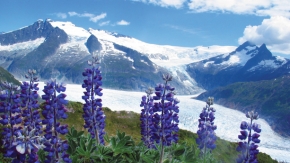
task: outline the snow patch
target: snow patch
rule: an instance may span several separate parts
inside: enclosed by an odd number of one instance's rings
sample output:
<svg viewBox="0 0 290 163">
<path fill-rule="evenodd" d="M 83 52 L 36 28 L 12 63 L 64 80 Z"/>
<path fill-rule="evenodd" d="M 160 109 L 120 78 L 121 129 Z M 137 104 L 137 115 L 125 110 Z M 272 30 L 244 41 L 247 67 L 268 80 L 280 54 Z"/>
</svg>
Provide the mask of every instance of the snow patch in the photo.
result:
<svg viewBox="0 0 290 163">
<path fill-rule="evenodd" d="M 221 54 L 226 53 L 233 51 L 237 47 L 231 46 L 217 46 L 217 45 L 206 47 L 201 46 L 193 47 L 181 47 L 165 45 L 159 45 L 146 43 L 131 37 L 116 37 L 109 32 L 102 30 L 97 30 L 89 29 L 89 32 L 96 36 L 100 41 L 108 41 L 113 42 L 120 45 L 128 47 L 141 53 L 146 54 L 151 61 L 160 66 L 175 66 L 187 64 L 205 59 Z"/>
<path fill-rule="evenodd" d="M 183 82 L 185 86 L 191 87 L 195 86 L 188 80 L 184 80 Z"/>
<path fill-rule="evenodd" d="M 264 60 L 258 63 L 259 64 L 249 69 L 248 71 L 251 71 L 249 72 L 256 70 L 256 69 L 265 68 L 270 68 L 275 69 L 280 67 L 286 63 L 287 62 L 286 59 L 283 58 L 282 60 L 282 57 L 278 59 L 279 58 L 275 57 L 279 60 L 278 61 L 282 62 L 281 64 L 279 63 L 275 63 L 275 60 Z"/>
<path fill-rule="evenodd" d="M 130 62 L 134 62 L 134 60 L 132 58 L 124 56 L 124 58 L 129 60 Z"/>
<path fill-rule="evenodd" d="M 276 56 L 276 59 L 281 62 L 283 63 L 281 64 L 284 64 L 288 61 L 283 57 L 279 56 Z"/>
<path fill-rule="evenodd" d="M 43 38 L 37 38 L 37 39 L 24 42 L 12 44 L 13 45 L 1 45 L 0 43 L 0 51 L 14 51 L 28 49 L 32 50 L 37 48 L 38 46 L 44 42 L 45 38 L 41 37 Z"/>
<path fill-rule="evenodd" d="M 149 64 L 143 60 L 140 61 L 148 65 L 149 67 Z"/>
<path fill-rule="evenodd" d="M 87 38 L 90 36 L 90 33 L 86 30 L 85 29 L 80 27 L 76 27 L 73 23 L 69 22 L 68 22 L 53 21 L 49 23 L 54 27 L 57 27 L 63 30 L 69 35 L 77 37 L 81 37 L 82 39 L 82 37 Z"/>
<path fill-rule="evenodd" d="M 208 64 L 213 64 L 215 62 L 213 61 L 209 61 L 205 63 L 204 66 L 204 67 L 208 67 L 210 65 Z"/>
<path fill-rule="evenodd" d="M 249 54 L 245 54 L 249 51 L 243 49 L 242 51 L 238 52 L 236 52 L 230 56 L 229 60 L 227 61 L 222 62 L 221 65 L 228 66 L 236 65 L 238 64 L 242 66 L 244 66 L 249 59 L 253 57 Z"/>
<path fill-rule="evenodd" d="M 68 42 L 64 44 L 62 44 L 60 48 L 65 51 L 67 51 L 70 49 L 79 49 L 80 51 L 84 51 L 88 53 L 89 53 L 87 48 L 85 44 L 87 40 L 90 36 L 91 34 L 86 30 L 80 27 L 76 27 L 73 23 L 69 22 L 63 22 L 55 21 L 51 21 L 50 23 L 53 27 L 57 27 L 65 31 L 68 35 Z"/>
<path fill-rule="evenodd" d="M 114 48 L 114 44 L 112 42 L 103 40 L 104 41 L 101 41 L 99 40 L 102 46 L 102 51 L 100 52 L 104 53 L 107 53 L 111 55 L 117 55 L 121 54 L 123 55 L 126 54 L 122 51 L 118 50 Z"/>
</svg>

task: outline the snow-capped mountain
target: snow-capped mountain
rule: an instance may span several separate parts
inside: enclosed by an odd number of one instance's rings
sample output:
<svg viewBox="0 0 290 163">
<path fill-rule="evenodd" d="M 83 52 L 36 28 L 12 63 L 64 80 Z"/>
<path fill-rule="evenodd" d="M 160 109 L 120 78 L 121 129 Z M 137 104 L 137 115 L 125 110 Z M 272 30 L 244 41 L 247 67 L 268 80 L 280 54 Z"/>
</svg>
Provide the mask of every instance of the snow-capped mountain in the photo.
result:
<svg viewBox="0 0 290 163">
<path fill-rule="evenodd" d="M 41 80 L 47 80 L 51 78 L 56 78 L 61 81 L 68 83 L 81 83 L 83 79 L 81 73 L 87 66 L 87 62 L 91 57 L 92 54 L 97 52 L 100 57 L 104 83 L 104 87 L 119 89 L 134 90 L 145 90 L 149 86 L 153 87 L 157 83 L 162 82 L 161 74 L 166 73 L 171 73 L 175 75 L 175 79 L 172 83 L 177 89 L 179 94 L 194 94 L 203 90 L 197 84 L 189 75 L 185 70 L 184 64 L 190 63 L 229 52 L 235 47 L 227 46 L 193 47 L 193 48 L 162 45 L 157 45 L 146 43 L 131 37 L 101 30 L 88 29 L 88 30 L 76 26 L 70 22 L 59 22 L 48 19 L 44 21 L 40 20 L 29 26 L 25 27 L 18 30 L 0 34 L 0 65 L 6 69 L 18 78 L 22 79 L 24 73 L 29 69 L 36 69 L 39 73 Z"/>
<path fill-rule="evenodd" d="M 205 89 L 212 89 L 220 86 L 224 86 L 228 84 L 236 82 L 249 81 L 256 81 L 270 79 L 284 75 L 290 72 L 288 69 L 290 65 L 289 59 L 284 58 L 279 56 L 273 56 L 271 52 L 267 48 L 265 44 L 264 44 L 259 47 L 249 42 L 245 42 L 234 51 L 230 53 L 220 55 L 207 59 L 197 62 L 192 63 L 187 65 L 186 70 L 190 75 L 193 78 Z"/>
<path fill-rule="evenodd" d="M 169 73 L 173 74 L 175 80 L 171 83 L 177 88 L 179 94 L 192 94 L 199 93 L 205 89 L 208 89 L 238 81 L 249 81 L 270 78 L 288 73 L 288 60 L 281 57 L 273 57 L 265 45 L 258 47 L 247 42 L 236 49 L 236 47 L 231 46 L 187 47 L 183 47 L 164 45 L 157 45 L 143 42 L 134 38 L 120 34 L 102 30 L 86 29 L 76 26 L 70 22 L 63 22 L 48 20 L 39 20 L 33 24 L 15 31 L 0 34 L 0 65 L 6 69 L 18 78 L 22 79 L 24 73 L 29 69 L 36 69 L 39 73 L 39 77 L 44 81 L 51 78 L 55 78 L 66 83 L 81 83 L 83 79 L 82 72 L 87 66 L 87 60 L 91 59 L 92 53 L 97 53 L 100 57 L 104 83 L 104 87 L 118 89 L 143 91 L 149 86 L 154 87 L 156 83 L 162 82 L 161 77 L 162 73 Z"/>
</svg>

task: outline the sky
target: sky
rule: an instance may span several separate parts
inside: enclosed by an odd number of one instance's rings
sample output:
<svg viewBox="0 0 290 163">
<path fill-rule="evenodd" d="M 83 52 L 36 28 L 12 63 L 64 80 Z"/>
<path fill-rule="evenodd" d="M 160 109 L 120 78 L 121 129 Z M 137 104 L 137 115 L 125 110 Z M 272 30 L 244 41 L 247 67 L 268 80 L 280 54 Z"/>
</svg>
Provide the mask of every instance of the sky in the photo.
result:
<svg viewBox="0 0 290 163">
<path fill-rule="evenodd" d="M 85 28 L 100 29 L 127 35 L 148 43 L 163 45 L 170 45 L 187 47 L 219 45 L 224 46 L 238 46 L 246 41 L 250 41 L 259 46 L 264 43 L 274 53 L 290 55 L 290 0 L 82 0 L 20 0 L 0 0 L 0 32 L 9 32 L 32 24 L 39 19 L 45 19 L 49 18 L 55 21 L 69 21 L 78 26 Z"/>
</svg>

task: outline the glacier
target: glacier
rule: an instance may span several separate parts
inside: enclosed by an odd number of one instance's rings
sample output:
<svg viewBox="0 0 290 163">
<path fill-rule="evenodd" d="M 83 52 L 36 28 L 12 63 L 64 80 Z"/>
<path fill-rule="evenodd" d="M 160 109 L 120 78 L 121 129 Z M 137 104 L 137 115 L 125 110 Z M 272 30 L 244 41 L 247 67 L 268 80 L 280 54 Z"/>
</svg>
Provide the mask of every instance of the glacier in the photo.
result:
<svg viewBox="0 0 290 163">
<path fill-rule="evenodd" d="M 262 119 L 258 119 L 256 122 L 261 125 L 262 132 L 260 138 L 261 142 L 258 149 L 262 152 L 266 153 L 276 160 L 290 162 L 290 138 L 283 137 L 274 132 L 266 121 Z M 241 121 L 249 121 L 246 117 L 242 112 L 214 104 L 213 106 L 216 110 L 216 116 L 215 123 L 217 126 L 216 134 L 221 138 L 233 142 L 239 142 L 238 136 L 240 129 L 240 125 Z M 142 92 L 124 91 L 108 89 L 103 89 L 103 93 L 102 100 L 103 106 L 108 107 L 114 111 L 121 111 L 119 110 L 132 111 L 140 114 L 142 108 L 140 107 L 141 97 L 146 94 Z M 205 105 L 205 102 L 200 101 L 192 99 L 193 95 L 175 95 L 180 100 L 179 107 L 180 111 L 179 115 L 180 119 L 179 127 L 196 133 L 198 124 L 199 115 L 202 109 Z M 66 84 L 66 90 L 67 100 L 82 102 L 83 104 L 82 96 L 85 89 L 82 88 L 81 85 L 73 84 Z M 41 95 L 45 94 L 41 90 L 43 89 L 45 82 L 39 82 L 39 87 L 40 89 L 38 93 Z"/>
</svg>

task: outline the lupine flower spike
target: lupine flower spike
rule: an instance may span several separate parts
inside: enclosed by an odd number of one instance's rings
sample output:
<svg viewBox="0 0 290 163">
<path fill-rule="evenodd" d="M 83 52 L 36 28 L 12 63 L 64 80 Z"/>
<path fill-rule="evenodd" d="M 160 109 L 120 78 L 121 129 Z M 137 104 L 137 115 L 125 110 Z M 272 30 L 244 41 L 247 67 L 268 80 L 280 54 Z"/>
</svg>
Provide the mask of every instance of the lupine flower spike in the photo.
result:
<svg viewBox="0 0 290 163">
<path fill-rule="evenodd" d="M 148 148 L 153 148 L 154 146 L 154 144 L 152 140 L 151 141 L 151 136 L 152 132 L 151 129 L 153 126 L 152 120 L 153 108 L 153 97 L 151 96 L 154 92 L 154 89 L 152 88 L 147 88 L 149 89 L 145 91 L 147 95 L 148 96 L 143 96 L 142 99 L 140 106 L 144 108 L 141 111 L 140 119 L 141 123 L 140 125 L 142 138 L 141 139 Z"/>
<path fill-rule="evenodd" d="M 242 141 L 240 141 L 238 146 L 236 150 L 240 152 L 240 154 L 237 160 L 237 163 L 258 163 L 257 158 L 257 154 L 259 153 L 258 146 L 257 144 L 260 143 L 260 139 L 257 139 L 260 137 L 259 133 L 261 132 L 261 128 L 259 124 L 255 123 L 253 123 L 253 120 L 257 120 L 259 117 L 257 111 L 255 114 L 254 111 L 251 111 L 246 113 L 246 117 L 250 119 L 250 123 L 248 123 L 244 121 L 242 121 L 240 128 L 241 128 L 241 132 L 240 130 L 241 135 L 238 135 L 238 138 Z"/>
<path fill-rule="evenodd" d="M 215 129 L 216 131 L 217 127 L 218 126 L 214 125 L 214 120 L 215 118 L 214 113 L 216 110 L 212 107 L 214 98 L 210 97 L 209 97 L 206 103 L 206 107 L 204 107 L 200 115 L 199 123 L 198 128 L 198 132 L 197 130 L 198 137 L 196 140 L 197 143 L 204 157 L 208 152 L 209 152 L 214 149 L 215 149 L 216 145 L 215 144 L 216 138 L 217 140 L 216 135 L 214 131 Z"/>
<path fill-rule="evenodd" d="M 92 61 L 88 61 L 89 66 L 93 67 L 92 68 L 88 68 L 83 72 L 83 76 L 87 77 L 82 85 L 82 87 L 86 89 L 85 93 L 84 91 L 84 96 L 82 96 L 82 99 L 85 100 L 85 104 L 83 106 L 83 110 L 84 112 L 83 117 L 85 121 L 84 129 L 85 128 L 87 128 L 92 137 L 96 139 L 98 144 L 100 144 L 104 145 L 105 125 L 105 115 L 103 110 L 102 109 L 102 99 L 100 98 L 96 98 L 96 96 L 102 96 L 102 88 L 100 87 L 102 84 L 102 78 L 101 74 L 100 67 L 96 67 L 97 64 L 99 64 L 99 59 L 97 56 L 93 56 L 93 57 Z"/>
<path fill-rule="evenodd" d="M 39 98 L 37 91 L 39 90 L 38 85 L 38 83 L 34 83 L 38 81 L 37 77 L 35 76 L 36 72 L 35 70 L 30 70 L 29 69 L 28 74 L 25 75 L 25 78 L 29 80 L 29 82 L 23 82 L 21 86 L 21 95 L 20 93 L 21 101 L 21 106 L 23 109 L 24 107 L 22 116 L 24 120 L 24 126 L 27 126 L 27 130 L 30 131 L 34 129 L 36 129 L 34 132 L 35 135 L 37 135 L 41 134 L 41 129 L 42 127 L 39 113 L 38 109 L 39 107 L 37 99 Z"/>
<path fill-rule="evenodd" d="M 68 150 L 68 143 L 60 139 L 59 134 L 65 135 L 68 132 L 67 125 L 61 125 L 59 121 L 61 119 L 67 119 L 66 109 L 64 106 L 69 102 L 65 99 L 66 95 L 60 92 L 65 92 L 66 88 L 63 84 L 59 84 L 54 80 L 50 80 L 52 81 L 47 82 L 46 87 L 45 85 L 43 91 L 46 95 L 42 95 L 42 99 L 46 101 L 42 114 L 45 119 L 41 123 L 46 125 L 44 137 L 48 140 L 44 143 L 45 146 L 44 151 L 48 152 L 48 156 L 47 154 L 45 163 L 65 162 L 70 163 L 69 155 L 65 152 Z"/>
<path fill-rule="evenodd" d="M 179 130 L 178 126 L 179 120 L 178 114 L 179 112 L 179 107 L 176 105 L 180 102 L 179 101 L 178 99 L 174 98 L 175 92 L 174 93 L 175 88 L 171 87 L 168 82 L 172 80 L 172 76 L 168 74 L 167 75 L 163 75 L 163 79 L 165 82 L 165 84 L 158 84 L 155 88 L 155 95 L 152 99 L 158 102 L 154 102 L 153 110 L 152 123 L 152 133 L 151 140 L 156 142 L 157 144 L 161 143 L 160 159 L 159 162 L 161 163 L 163 158 L 164 152 L 164 146 L 170 146 L 173 142 L 177 143 L 178 139 L 178 137 L 177 133 Z"/>
<path fill-rule="evenodd" d="M 41 134 L 42 126 L 40 117 L 38 109 L 39 107 L 37 99 L 38 99 L 38 95 L 37 91 L 39 90 L 37 86 L 39 85 L 36 83 L 38 80 L 36 76 L 35 77 L 36 71 L 34 70 L 29 70 L 27 75 L 26 73 L 25 78 L 29 80 L 29 82 L 23 82 L 21 86 L 21 92 L 20 96 L 21 100 L 21 106 L 23 109 L 22 117 L 23 117 L 24 124 L 24 129 L 22 132 L 18 131 L 16 138 L 15 136 L 17 146 L 16 147 L 17 153 L 18 151 L 20 155 L 25 155 L 20 158 L 26 158 L 25 154 L 26 155 L 28 156 L 28 162 L 37 162 L 38 160 L 38 156 L 37 154 L 38 150 L 41 146 L 39 143 L 43 140 L 43 136 L 38 136 Z"/>
<path fill-rule="evenodd" d="M 17 160 L 18 153 L 16 150 L 15 137 L 15 135 L 16 137 L 18 132 L 21 132 L 22 127 L 16 127 L 16 125 L 21 123 L 22 122 L 20 105 L 20 95 L 16 93 L 20 90 L 18 86 L 11 83 L 5 82 L 1 82 L 0 85 L 2 89 L 0 96 L 0 108 L 1 118 L 0 123 L 4 126 L 2 134 L 3 135 L 3 139 L 4 149 L 7 151 L 4 155 L 5 157 L 16 158 L 12 161 L 16 163 L 19 158 Z"/>
</svg>

